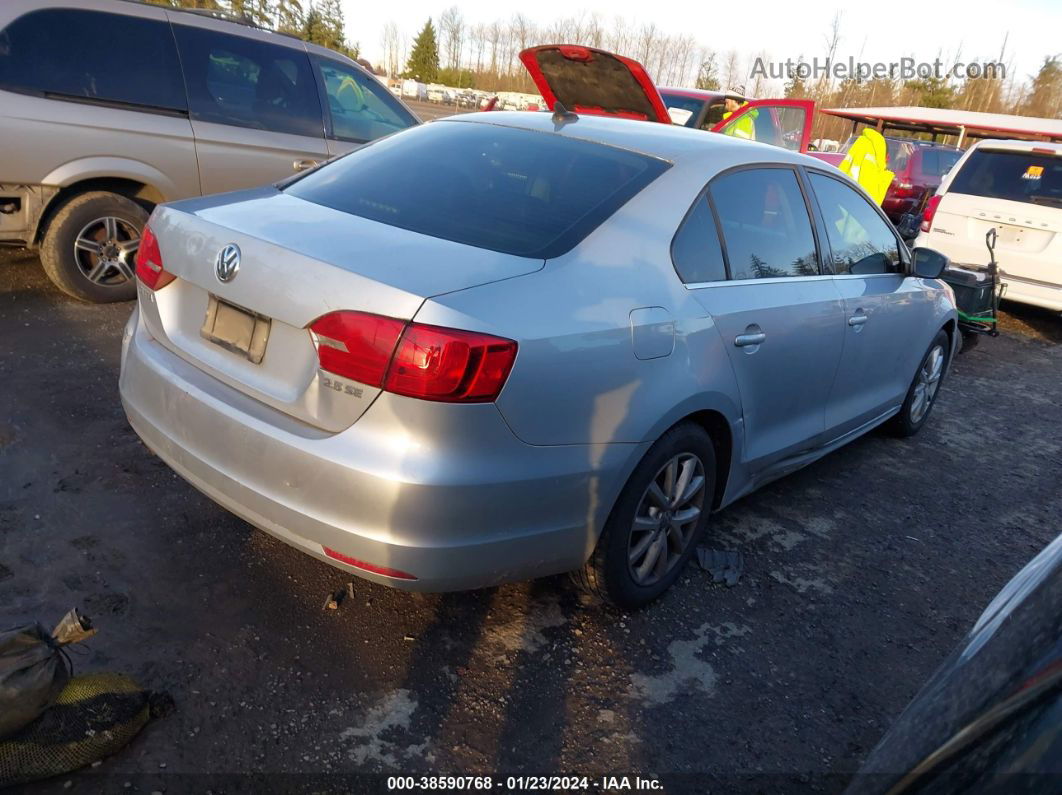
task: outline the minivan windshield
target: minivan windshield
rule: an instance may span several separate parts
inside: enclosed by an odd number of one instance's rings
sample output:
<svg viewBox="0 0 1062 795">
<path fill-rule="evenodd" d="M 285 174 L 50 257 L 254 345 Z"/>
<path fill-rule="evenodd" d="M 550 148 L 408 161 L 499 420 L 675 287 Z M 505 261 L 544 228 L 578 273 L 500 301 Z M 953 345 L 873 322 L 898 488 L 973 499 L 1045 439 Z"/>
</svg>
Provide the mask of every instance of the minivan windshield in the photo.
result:
<svg viewBox="0 0 1062 795">
<path fill-rule="evenodd" d="M 552 258 L 572 248 L 670 165 L 665 161 L 640 153 L 556 134 L 483 123 L 440 121 L 420 126 L 370 144 L 287 185 L 283 190 L 302 199 L 396 227 L 473 246 L 526 257 Z"/>
<path fill-rule="evenodd" d="M 1062 207 L 1062 156 L 1030 151 L 1007 151 L 975 150 L 955 175 L 948 191 L 957 193 L 1058 207 Z"/>
</svg>

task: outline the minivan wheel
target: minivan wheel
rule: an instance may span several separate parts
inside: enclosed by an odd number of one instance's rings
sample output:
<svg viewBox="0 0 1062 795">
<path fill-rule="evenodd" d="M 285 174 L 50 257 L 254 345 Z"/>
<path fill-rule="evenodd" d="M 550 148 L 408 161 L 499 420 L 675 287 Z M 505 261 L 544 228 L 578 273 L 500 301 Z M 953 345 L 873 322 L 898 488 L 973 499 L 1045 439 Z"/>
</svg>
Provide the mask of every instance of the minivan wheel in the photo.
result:
<svg viewBox="0 0 1062 795">
<path fill-rule="evenodd" d="M 917 433 L 926 422 L 939 394 L 939 390 L 948 362 L 948 352 L 950 348 L 950 341 L 947 334 L 942 330 L 937 334 L 920 363 L 901 410 L 890 422 L 890 429 L 895 436 L 908 437 Z"/>
<path fill-rule="evenodd" d="M 582 569 L 572 573 L 574 581 L 586 591 L 621 608 L 637 608 L 653 601 L 672 585 L 688 562 L 704 532 L 713 503 L 716 465 L 713 444 L 707 432 L 695 423 L 683 423 L 671 429 L 653 445 L 631 475 L 608 519 L 594 551 Z"/>
<path fill-rule="evenodd" d="M 40 247 L 40 258 L 46 274 L 64 292 L 81 300 L 97 303 L 132 300 L 136 296 L 135 273 L 135 259 L 140 237 L 149 215 L 142 207 L 126 197 L 113 193 L 98 191 L 77 195 L 62 205 L 48 223 Z"/>
</svg>

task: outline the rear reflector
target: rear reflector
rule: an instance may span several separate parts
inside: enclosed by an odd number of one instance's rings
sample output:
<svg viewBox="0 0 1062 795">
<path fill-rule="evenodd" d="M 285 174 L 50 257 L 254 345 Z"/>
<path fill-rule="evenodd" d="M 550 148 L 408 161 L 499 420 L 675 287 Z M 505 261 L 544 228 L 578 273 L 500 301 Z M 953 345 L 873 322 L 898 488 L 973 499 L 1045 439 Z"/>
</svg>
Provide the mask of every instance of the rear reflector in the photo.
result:
<svg viewBox="0 0 1062 795">
<path fill-rule="evenodd" d="M 416 580 L 418 578 L 411 574 L 394 569 L 365 562 L 348 556 L 338 552 L 328 547 L 323 547 L 324 553 L 329 557 L 352 567 L 391 578 L 407 580 Z"/>
<path fill-rule="evenodd" d="M 340 311 L 323 316 L 309 326 L 316 338 L 321 369 L 375 387 L 381 386 L 398 339 L 405 325 L 403 321 L 373 314 L 350 311 Z"/>
<path fill-rule="evenodd" d="M 308 326 L 315 337 L 321 369 L 393 393 L 427 400 L 447 402 L 491 402 L 497 398 L 512 368 L 517 350 L 517 342 L 485 334 L 419 324 L 367 313 L 352 311 L 339 311 L 321 317 Z"/>
<path fill-rule="evenodd" d="M 175 275 L 164 270 L 157 239 L 149 226 L 145 225 L 138 248 L 135 263 L 135 270 L 137 278 L 151 290 L 158 290 L 175 280 Z"/>
<path fill-rule="evenodd" d="M 934 195 L 928 201 L 923 212 L 923 217 L 920 229 L 923 232 L 929 232 L 931 228 L 932 222 L 942 197 L 941 195 Z"/>
</svg>

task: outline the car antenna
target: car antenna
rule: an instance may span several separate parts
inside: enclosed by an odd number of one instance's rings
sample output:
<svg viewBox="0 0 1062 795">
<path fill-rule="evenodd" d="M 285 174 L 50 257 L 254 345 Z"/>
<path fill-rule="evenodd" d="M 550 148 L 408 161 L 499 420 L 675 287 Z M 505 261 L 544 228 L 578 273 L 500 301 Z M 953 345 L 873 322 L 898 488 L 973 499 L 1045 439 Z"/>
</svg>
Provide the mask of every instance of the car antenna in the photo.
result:
<svg viewBox="0 0 1062 795">
<path fill-rule="evenodd" d="M 578 121 L 579 117 L 575 112 L 568 110 L 558 99 L 554 105 L 552 120 L 558 126 L 564 125 L 565 123 Z"/>
</svg>

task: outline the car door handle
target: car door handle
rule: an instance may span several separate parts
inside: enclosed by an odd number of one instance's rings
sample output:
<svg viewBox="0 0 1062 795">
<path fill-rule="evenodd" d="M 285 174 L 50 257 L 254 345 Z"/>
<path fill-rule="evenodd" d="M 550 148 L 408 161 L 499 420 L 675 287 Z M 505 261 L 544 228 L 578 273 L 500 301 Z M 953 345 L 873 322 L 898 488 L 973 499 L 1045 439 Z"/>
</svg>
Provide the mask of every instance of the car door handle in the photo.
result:
<svg viewBox="0 0 1062 795">
<path fill-rule="evenodd" d="M 764 343 L 767 337 L 766 333 L 762 332 L 741 334 L 736 336 L 733 343 L 737 347 L 742 347 L 758 345 Z"/>
<path fill-rule="evenodd" d="M 293 171 L 298 172 L 313 168 L 319 165 L 321 161 L 312 159 L 297 159 L 293 161 Z"/>
<path fill-rule="evenodd" d="M 868 319 L 868 315 L 863 314 L 852 315 L 848 320 L 848 325 L 853 327 L 860 326 L 866 323 Z"/>
</svg>

